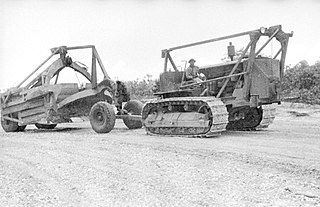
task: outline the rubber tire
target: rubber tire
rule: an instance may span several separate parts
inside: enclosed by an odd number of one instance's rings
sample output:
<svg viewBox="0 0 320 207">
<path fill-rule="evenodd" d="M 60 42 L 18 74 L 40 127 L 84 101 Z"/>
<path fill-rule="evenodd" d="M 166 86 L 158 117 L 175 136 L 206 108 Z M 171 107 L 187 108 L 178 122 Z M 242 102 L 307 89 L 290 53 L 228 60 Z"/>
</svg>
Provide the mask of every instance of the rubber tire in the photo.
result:
<svg viewBox="0 0 320 207">
<path fill-rule="evenodd" d="M 24 131 L 27 125 L 22 125 L 24 126 L 18 126 L 17 132 L 21 132 Z"/>
<path fill-rule="evenodd" d="M 44 124 L 36 123 L 35 126 L 39 129 L 53 129 L 58 125 L 56 124 Z"/>
<path fill-rule="evenodd" d="M 136 100 L 131 100 L 124 105 L 124 109 L 130 114 L 135 115 L 141 115 L 142 113 L 143 105 L 140 101 Z M 142 121 L 135 120 L 131 120 L 128 118 L 124 118 L 123 121 L 126 126 L 130 129 L 137 129 L 142 128 Z"/>
<path fill-rule="evenodd" d="M 4 131 L 7 132 L 17 132 L 19 127 L 18 123 L 16 122 L 11 121 L 7 120 L 1 120 L 1 125 Z"/>
<path fill-rule="evenodd" d="M 111 104 L 101 101 L 93 105 L 90 111 L 89 116 L 91 126 L 94 131 L 98 133 L 109 133 L 114 127 L 116 118 L 114 110 Z"/>
</svg>

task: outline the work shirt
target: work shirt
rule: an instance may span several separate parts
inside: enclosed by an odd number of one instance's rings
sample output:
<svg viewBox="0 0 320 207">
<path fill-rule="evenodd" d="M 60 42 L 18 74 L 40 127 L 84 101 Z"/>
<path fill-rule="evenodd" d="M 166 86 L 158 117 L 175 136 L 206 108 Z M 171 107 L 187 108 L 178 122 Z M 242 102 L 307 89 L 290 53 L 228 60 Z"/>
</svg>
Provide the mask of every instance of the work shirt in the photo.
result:
<svg viewBox="0 0 320 207">
<path fill-rule="evenodd" d="M 186 77 L 187 81 L 189 79 L 193 79 L 197 77 L 198 76 L 199 68 L 200 67 L 195 66 L 191 67 L 190 65 L 186 70 Z"/>
</svg>

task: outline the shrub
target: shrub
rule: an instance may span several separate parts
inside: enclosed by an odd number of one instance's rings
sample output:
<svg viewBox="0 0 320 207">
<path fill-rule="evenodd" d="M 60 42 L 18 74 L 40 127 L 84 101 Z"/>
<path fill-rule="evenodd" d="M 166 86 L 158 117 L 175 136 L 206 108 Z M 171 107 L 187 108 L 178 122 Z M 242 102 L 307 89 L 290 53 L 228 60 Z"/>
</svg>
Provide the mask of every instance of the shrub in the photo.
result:
<svg viewBox="0 0 320 207">
<path fill-rule="evenodd" d="M 152 75 L 148 75 L 148 74 L 142 79 L 138 79 L 131 81 L 126 81 L 125 83 L 127 87 L 129 92 L 132 99 L 140 99 L 149 98 L 153 96 L 153 92 L 152 90 L 154 86 L 156 83 L 156 81 L 152 79 Z"/>
<path fill-rule="evenodd" d="M 283 90 L 282 92 L 285 97 L 297 97 L 297 101 L 299 102 L 311 104 L 320 104 L 320 62 L 317 62 L 313 65 L 309 66 L 306 61 L 300 61 L 295 67 L 289 68 L 285 72 L 283 82 Z"/>
</svg>

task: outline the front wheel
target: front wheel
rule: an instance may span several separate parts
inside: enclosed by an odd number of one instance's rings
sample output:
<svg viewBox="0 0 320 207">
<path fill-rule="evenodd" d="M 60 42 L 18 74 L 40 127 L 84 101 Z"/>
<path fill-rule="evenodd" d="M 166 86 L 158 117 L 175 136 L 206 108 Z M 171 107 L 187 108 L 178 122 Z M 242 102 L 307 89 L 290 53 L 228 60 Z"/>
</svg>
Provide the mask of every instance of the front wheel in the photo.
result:
<svg viewBox="0 0 320 207">
<path fill-rule="evenodd" d="M 111 131 L 114 127 L 116 118 L 112 105 L 108 104 L 110 103 L 100 101 L 102 102 L 98 102 L 92 106 L 92 107 L 89 114 L 90 123 L 92 127 L 93 130 L 98 133 L 107 133 Z"/>
<path fill-rule="evenodd" d="M 124 105 L 124 109 L 128 112 L 129 115 L 141 115 L 142 113 L 143 105 L 140 101 L 136 100 L 131 100 Z M 132 120 L 129 118 L 124 118 L 123 120 L 126 126 L 130 129 L 135 129 L 142 128 L 142 121 L 140 120 Z"/>
</svg>

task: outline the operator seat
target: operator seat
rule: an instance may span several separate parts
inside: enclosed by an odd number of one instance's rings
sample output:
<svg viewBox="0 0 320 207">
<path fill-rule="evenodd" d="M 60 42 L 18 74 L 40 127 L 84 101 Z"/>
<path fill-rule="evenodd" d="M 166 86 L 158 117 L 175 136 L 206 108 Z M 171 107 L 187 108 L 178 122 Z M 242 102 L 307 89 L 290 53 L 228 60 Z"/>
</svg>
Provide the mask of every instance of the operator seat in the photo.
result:
<svg viewBox="0 0 320 207">
<path fill-rule="evenodd" d="M 184 71 L 182 76 L 181 85 L 182 86 L 190 84 L 195 83 L 195 81 L 191 79 L 187 79 L 186 76 L 186 71 Z"/>
</svg>

